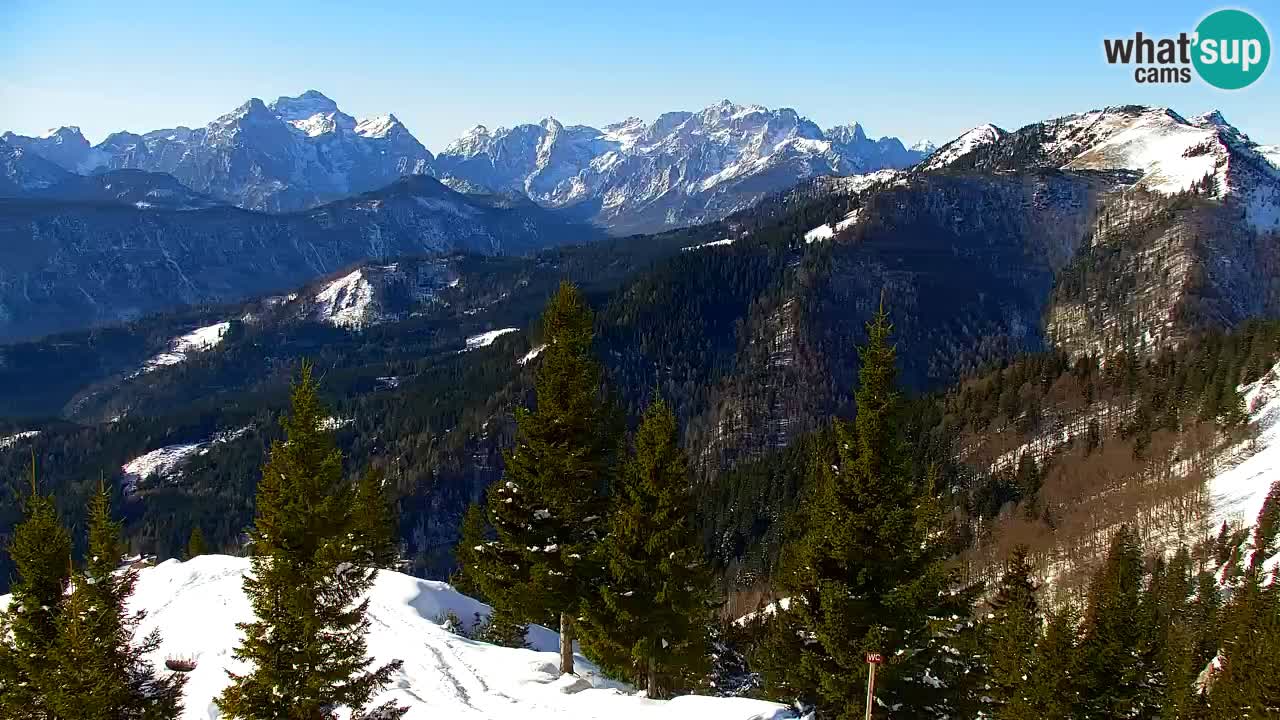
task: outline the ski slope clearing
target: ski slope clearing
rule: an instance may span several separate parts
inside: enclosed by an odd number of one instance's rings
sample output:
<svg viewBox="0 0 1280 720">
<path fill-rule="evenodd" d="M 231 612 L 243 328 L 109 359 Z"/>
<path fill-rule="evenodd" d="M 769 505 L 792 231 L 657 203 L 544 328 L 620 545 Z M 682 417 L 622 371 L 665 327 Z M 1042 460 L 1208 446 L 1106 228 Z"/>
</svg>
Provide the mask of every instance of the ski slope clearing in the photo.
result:
<svg viewBox="0 0 1280 720">
<path fill-rule="evenodd" d="M 401 658 L 405 665 L 376 702 L 391 700 L 411 708 L 405 717 L 414 720 L 506 720 L 600 719 L 617 720 L 781 720 L 794 717 L 790 710 L 777 704 L 740 698 L 680 697 L 667 701 L 650 700 L 602 677 L 585 659 L 578 658 L 580 677 L 558 677 L 557 634 L 533 625 L 528 636 L 532 649 L 509 649 L 470 640 L 447 631 L 439 622 L 450 611 L 469 625 L 477 613 L 486 614 L 490 608 L 453 590 L 449 584 L 418 579 L 394 572 L 381 571 L 370 593 L 368 651 L 380 662 Z M 227 683 L 226 670 L 244 672 L 247 666 L 231 657 L 240 635 L 234 624 L 252 619 L 250 606 L 241 589 L 242 576 L 250 567 L 248 559 L 207 554 L 182 563 L 174 559 L 141 571 L 131 608 L 148 613 L 140 632 L 160 629 L 164 643 L 150 659 L 161 668 L 167 655 L 191 656 L 198 662 L 186 685 L 184 720 L 215 720 L 221 717 L 213 701 Z"/>
</svg>

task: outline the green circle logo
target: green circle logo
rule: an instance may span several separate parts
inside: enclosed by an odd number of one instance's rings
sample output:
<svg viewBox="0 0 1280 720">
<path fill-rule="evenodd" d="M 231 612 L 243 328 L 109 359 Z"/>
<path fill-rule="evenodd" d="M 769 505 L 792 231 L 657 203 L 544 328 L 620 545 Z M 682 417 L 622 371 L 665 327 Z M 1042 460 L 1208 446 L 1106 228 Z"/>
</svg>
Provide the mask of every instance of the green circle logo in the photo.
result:
<svg viewBox="0 0 1280 720">
<path fill-rule="evenodd" d="M 1203 19 L 1195 29 L 1198 37 L 1192 59 L 1198 73 L 1204 81 L 1220 89 L 1233 90 L 1246 87 L 1258 79 L 1266 69 L 1270 54 L 1270 40 L 1265 28 L 1255 17 L 1241 10 L 1228 9 L 1214 12 Z"/>
</svg>

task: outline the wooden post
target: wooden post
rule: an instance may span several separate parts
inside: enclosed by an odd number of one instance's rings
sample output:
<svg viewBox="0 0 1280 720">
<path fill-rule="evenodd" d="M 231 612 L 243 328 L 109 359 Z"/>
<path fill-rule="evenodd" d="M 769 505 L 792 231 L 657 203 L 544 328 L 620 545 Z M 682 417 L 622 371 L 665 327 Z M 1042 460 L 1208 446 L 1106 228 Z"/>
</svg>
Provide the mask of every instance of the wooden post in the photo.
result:
<svg viewBox="0 0 1280 720">
<path fill-rule="evenodd" d="M 572 616 L 567 612 L 562 612 L 560 618 L 560 673 L 565 674 L 574 674 L 573 642 L 574 638 L 574 625 Z"/>
<path fill-rule="evenodd" d="M 865 720 L 872 720 L 872 712 L 874 701 L 874 688 L 877 668 L 883 661 L 882 655 L 877 652 L 867 652 L 866 657 L 869 668 L 866 703 L 865 706 Z"/>
</svg>

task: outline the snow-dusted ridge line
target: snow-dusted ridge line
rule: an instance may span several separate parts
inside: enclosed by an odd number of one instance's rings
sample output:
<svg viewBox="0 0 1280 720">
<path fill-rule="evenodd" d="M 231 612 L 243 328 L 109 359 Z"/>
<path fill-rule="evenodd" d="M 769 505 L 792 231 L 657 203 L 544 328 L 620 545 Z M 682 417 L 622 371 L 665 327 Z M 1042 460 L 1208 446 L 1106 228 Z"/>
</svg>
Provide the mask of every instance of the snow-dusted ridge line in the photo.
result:
<svg viewBox="0 0 1280 720">
<path fill-rule="evenodd" d="M 750 699 L 685 696 L 665 701 L 648 699 L 627 687 L 603 678 L 585 657 L 574 661 L 580 677 L 558 677 L 558 635 L 544 627 L 530 626 L 527 638 L 532 649 L 503 648 L 453 635 L 437 622 L 451 612 L 467 624 L 489 613 L 489 607 L 454 590 L 446 583 L 418 579 L 392 571 L 379 571 L 369 595 L 368 653 L 379 663 L 399 658 L 404 664 L 387 688 L 374 699 L 374 705 L 389 701 L 408 707 L 407 720 L 751 720 L 782 720 L 795 717 L 790 708 Z M 245 672 L 246 664 L 231 657 L 241 635 L 235 623 L 252 619 L 252 610 L 240 586 L 250 567 L 249 559 L 207 554 L 184 562 L 172 560 L 141 570 L 130 608 L 147 612 L 138 633 L 159 629 L 163 643 L 148 659 L 159 669 L 168 655 L 193 656 L 197 662 L 184 689 L 184 720 L 222 720 L 213 702 L 228 682 L 226 671 Z M 0 607 L 7 607 L 11 597 L 2 597 Z"/>
</svg>

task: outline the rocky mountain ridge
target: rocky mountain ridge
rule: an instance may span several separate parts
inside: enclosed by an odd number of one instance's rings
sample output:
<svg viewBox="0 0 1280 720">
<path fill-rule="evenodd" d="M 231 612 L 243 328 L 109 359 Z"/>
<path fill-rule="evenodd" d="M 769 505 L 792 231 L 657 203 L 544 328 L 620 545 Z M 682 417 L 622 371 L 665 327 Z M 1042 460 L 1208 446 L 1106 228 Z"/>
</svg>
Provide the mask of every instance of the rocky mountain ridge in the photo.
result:
<svg viewBox="0 0 1280 720">
<path fill-rule="evenodd" d="M 281 97 L 269 105 L 255 98 L 199 129 L 181 127 L 138 134 L 121 131 L 92 146 L 77 127 L 61 127 L 36 138 L 7 133 L 1 138 L 12 147 L 50 162 L 68 172 L 83 174 L 123 168 L 169 173 L 193 190 L 243 208 L 276 212 L 298 210 L 380 187 L 406 174 L 431 174 L 462 192 L 511 193 L 551 208 L 573 207 L 579 216 L 618 233 L 655 230 L 715 220 L 808 177 L 827 174 L 844 175 L 913 165 L 933 148 L 925 142 L 908 149 L 896 138 L 869 139 L 857 123 L 824 131 L 789 108 L 776 110 L 724 101 L 697 112 L 668 112 L 649 124 L 635 117 L 599 129 L 578 125 L 565 126 L 555 119 L 492 131 L 479 125 L 434 157 L 393 114 L 358 119 L 341 111 L 332 100 L 312 89 L 296 97 Z"/>
</svg>

